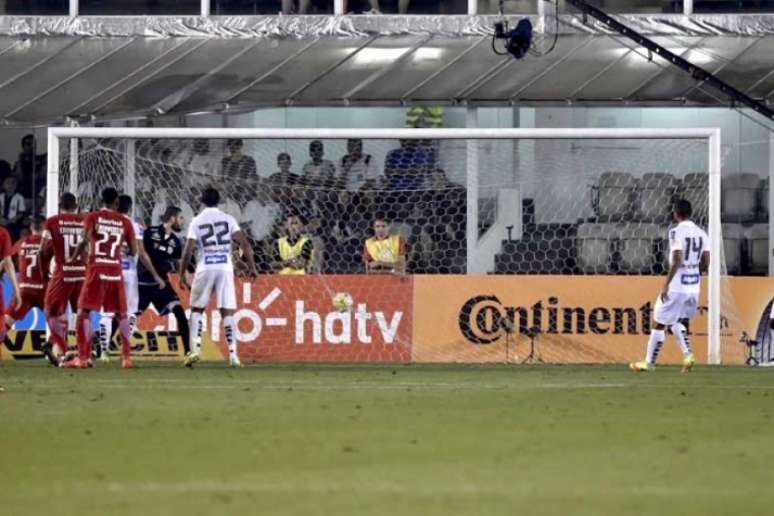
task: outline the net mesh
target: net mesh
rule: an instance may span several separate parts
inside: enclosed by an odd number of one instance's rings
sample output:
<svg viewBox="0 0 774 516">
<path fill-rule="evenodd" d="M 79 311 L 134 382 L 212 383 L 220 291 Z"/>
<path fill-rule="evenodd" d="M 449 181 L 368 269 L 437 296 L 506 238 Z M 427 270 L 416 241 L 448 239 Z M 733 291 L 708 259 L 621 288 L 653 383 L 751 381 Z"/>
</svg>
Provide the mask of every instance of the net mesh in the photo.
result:
<svg viewBox="0 0 774 516">
<path fill-rule="evenodd" d="M 681 196 L 693 202 L 694 220 L 705 227 L 708 221 L 707 142 L 702 140 L 384 140 L 291 140 L 79 139 L 77 163 L 73 165 L 65 144 L 61 162 L 60 191 L 76 186 L 81 207 L 91 208 L 104 186 L 130 187 L 128 168 L 134 168 L 135 217 L 146 225 L 156 225 L 168 204 L 181 207 L 187 222 L 202 208 L 198 199 L 205 186 L 216 185 L 223 200 L 221 208 L 236 217 L 252 244 L 261 278 L 255 286 L 239 285 L 241 302 L 258 314 L 240 328 L 239 337 L 260 343 L 243 347 L 246 359 L 340 359 L 460 361 L 515 361 L 523 359 L 530 329 L 538 322 L 542 355 L 548 361 L 590 361 L 630 359 L 634 344 L 622 347 L 611 344 L 622 335 L 638 335 L 637 354 L 641 355 L 649 325 L 649 312 L 640 304 L 623 306 L 611 291 L 626 285 L 618 276 L 636 276 L 633 283 L 648 303 L 655 298 L 669 259 L 666 238 L 672 201 Z M 364 278 L 365 241 L 373 235 L 373 219 L 383 213 L 405 246 L 407 278 L 389 277 L 370 284 Z M 285 233 L 286 216 L 299 214 L 315 250 L 305 272 L 320 274 L 302 279 L 275 276 L 279 240 Z M 517 283 L 502 276 L 522 277 L 525 293 L 515 302 L 498 299 L 499 306 L 469 315 L 468 330 L 497 334 L 496 342 L 472 345 L 463 328 L 465 293 L 518 290 Z M 456 276 L 443 280 L 423 298 L 420 275 L 487 275 L 479 281 Z M 329 306 L 332 295 L 344 291 L 356 300 L 351 312 L 341 315 Z M 358 347 L 354 357 L 324 345 L 336 341 L 353 344 L 379 340 L 380 345 Z M 384 305 L 405 307 L 396 331 Z M 477 174 L 478 189 L 469 192 L 466 179 L 469 169 Z M 699 317 L 695 336 L 706 339 L 706 318 Z M 440 293 L 449 290 L 449 306 L 437 306 Z M 432 326 L 449 325 L 438 338 L 432 335 Z M 541 320 L 525 308 L 540 304 Z M 292 339 L 294 346 L 270 343 L 275 339 Z M 223 337 L 211 322 L 210 333 L 216 341 Z M 245 273 L 244 261 L 236 259 L 238 275 Z M 732 307 L 726 307 L 727 326 L 732 326 Z M 701 355 L 706 348 L 706 340 L 694 343 Z M 414 330 L 403 330 L 410 315 Z M 270 317 L 272 302 L 281 315 Z M 665 359 L 677 359 L 676 351 L 668 351 Z M 595 302 L 610 309 L 594 312 Z M 585 300 L 572 292 L 585 289 Z M 414 296 L 406 292 L 413 280 Z M 428 336 L 420 335 L 427 324 Z"/>
</svg>

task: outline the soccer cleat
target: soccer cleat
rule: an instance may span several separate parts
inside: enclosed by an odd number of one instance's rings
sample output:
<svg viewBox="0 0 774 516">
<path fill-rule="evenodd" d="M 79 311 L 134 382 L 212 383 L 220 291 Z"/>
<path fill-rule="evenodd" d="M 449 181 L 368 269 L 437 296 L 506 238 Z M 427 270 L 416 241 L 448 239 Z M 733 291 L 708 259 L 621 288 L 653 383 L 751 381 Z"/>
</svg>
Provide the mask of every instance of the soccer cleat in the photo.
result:
<svg viewBox="0 0 774 516">
<path fill-rule="evenodd" d="M 243 365 L 238 357 L 234 357 L 230 358 L 230 366 L 233 368 L 240 368 L 244 367 Z"/>
<path fill-rule="evenodd" d="M 695 359 L 692 353 L 684 357 L 681 372 L 689 372 L 695 364 Z"/>
<path fill-rule="evenodd" d="M 89 361 L 82 361 L 78 356 L 69 360 L 63 362 L 60 367 L 67 368 L 89 368 Z"/>
<path fill-rule="evenodd" d="M 122 357 L 122 368 L 125 369 L 129 369 L 133 368 L 132 362 L 130 357 Z"/>
<path fill-rule="evenodd" d="M 192 352 L 188 352 L 190 353 L 187 353 L 184 360 L 183 365 L 190 368 L 196 363 L 200 360 L 200 356 L 198 353 Z"/>
<path fill-rule="evenodd" d="M 111 360 L 107 352 L 103 351 L 100 355 L 99 359 L 100 363 L 105 365 L 110 364 Z"/>
<path fill-rule="evenodd" d="M 50 363 L 52 365 L 56 367 L 60 366 L 60 362 L 59 358 L 55 355 L 52 347 L 50 343 L 47 342 L 42 345 L 42 351 Z"/>
<path fill-rule="evenodd" d="M 630 363 L 629 366 L 630 369 L 636 372 L 649 372 L 655 370 L 655 365 L 651 364 L 646 361 L 640 361 L 638 362 Z"/>
</svg>

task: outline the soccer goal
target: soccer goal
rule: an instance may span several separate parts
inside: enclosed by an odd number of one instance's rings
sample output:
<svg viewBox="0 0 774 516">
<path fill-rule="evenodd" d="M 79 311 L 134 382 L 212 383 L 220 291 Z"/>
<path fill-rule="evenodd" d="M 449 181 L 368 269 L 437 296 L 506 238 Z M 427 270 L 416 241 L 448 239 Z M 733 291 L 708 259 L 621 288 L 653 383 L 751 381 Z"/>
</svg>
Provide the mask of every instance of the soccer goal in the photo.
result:
<svg viewBox="0 0 774 516">
<path fill-rule="evenodd" d="M 117 186 L 135 198 L 135 219 L 155 226 L 168 205 L 180 206 L 187 221 L 200 209 L 199 194 L 210 184 L 221 191 L 222 209 L 234 215 L 252 242 L 261 275 L 254 284 L 238 279 L 241 356 L 258 360 L 375 360 L 405 362 L 520 362 L 528 355 L 531 342 L 548 362 L 609 362 L 641 358 L 649 331 L 652 307 L 667 269 L 670 207 L 677 197 L 691 200 L 694 220 L 708 230 L 712 259 L 692 333 L 698 356 L 712 364 L 735 361 L 744 353 L 723 330 L 733 318 L 723 285 L 725 272 L 720 219 L 721 146 L 719 129 L 239 129 L 50 127 L 48 134 L 48 214 L 56 213 L 58 192 L 75 192 L 83 209 L 92 209 L 103 186 Z M 313 251 L 289 266 L 277 242 L 287 235 L 289 215 L 299 216 L 301 236 L 311 242 Z M 376 218 L 386 221 L 395 246 L 370 243 Z M 221 339 L 218 313 L 209 314 L 208 334 L 215 344 Z M 145 314 L 145 330 L 174 329 L 163 319 Z M 331 305 L 331 299 L 344 292 L 354 300 L 349 311 Z M 388 263 L 379 274 L 365 274 L 368 262 Z M 300 253 L 295 235 L 283 253 Z"/>
</svg>

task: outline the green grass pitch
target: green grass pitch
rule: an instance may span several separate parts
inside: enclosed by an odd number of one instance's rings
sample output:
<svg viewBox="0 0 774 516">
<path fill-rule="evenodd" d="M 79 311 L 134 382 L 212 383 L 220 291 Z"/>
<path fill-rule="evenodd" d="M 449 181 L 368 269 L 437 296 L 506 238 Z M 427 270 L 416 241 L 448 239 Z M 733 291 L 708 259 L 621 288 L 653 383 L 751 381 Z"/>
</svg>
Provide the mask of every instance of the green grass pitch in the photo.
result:
<svg viewBox="0 0 774 516">
<path fill-rule="evenodd" d="M 628 514 L 741 515 L 772 514 L 771 488 L 774 484 L 774 370 L 700 367 L 688 375 L 666 366 L 651 374 L 633 374 L 623 366 L 555 366 L 527 367 L 340 365 L 261 365 L 232 371 L 223 364 L 207 364 L 192 371 L 171 365 L 146 364 L 127 372 L 114 365 L 85 371 L 54 370 L 39 363 L 5 363 L 0 369 L 0 513 L 4 515 L 321 515 L 624 515 Z"/>
</svg>

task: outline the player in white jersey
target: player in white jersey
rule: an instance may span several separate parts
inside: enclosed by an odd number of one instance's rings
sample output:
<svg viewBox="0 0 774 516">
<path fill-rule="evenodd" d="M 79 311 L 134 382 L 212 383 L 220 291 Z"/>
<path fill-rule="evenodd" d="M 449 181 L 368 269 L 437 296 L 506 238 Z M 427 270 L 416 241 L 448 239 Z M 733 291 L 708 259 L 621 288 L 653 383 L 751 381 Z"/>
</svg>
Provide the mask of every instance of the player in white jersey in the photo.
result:
<svg viewBox="0 0 774 516">
<path fill-rule="evenodd" d="M 215 295 L 216 306 L 220 311 L 223 318 L 224 330 L 229 352 L 229 360 L 232 367 L 240 367 L 241 363 L 238 357 L 236 343 L 235 325 L 233 316 L 237 306 L 236 301 L 232 255 L 234 241 L 238 244 L 248 264 L 250 277 L 255 278 L 257 274 L 251 246 L 234 217 L 218 209 L 220 202 L 220 194 L 216 189 L 209 187 L 203 191 L 201 200 L 205 207 L 190 223 L 186 242 L 179 265 L 181 285 L 190 289 L 191 318 L 190 323 L 192 350 L 186 357 L 184 365 L 190 367 L 200 359 L 202 326 L 203 313 L 209 302 L 211 294 Z M 200 253 L 192 284 L 189 287 L 185 274 L 196 247 Z"/>
<path fill-rule="evenodd" d="M 121 266 L 127 305 L 128 320 L 130 328 L 130 336 L 134 333 L 138 313 L 139 293 L 137 264 L 139 259 L 150 272 L 160 289 L 165 288 L 165 282 L 155 270 L 142 244 L 143 227 L 131 218 L 133 203 L 131 196 L 127 195 L 120 195 L 118 201 L 118 207 L 117 211 L 129 219 L 133 227 L 138 247 L 137 256 L 130 256 L 127 251 L 128 247 L 125 243 L 121 255 Z M 99 335 L 100 343 L 100 361 L 109 363 L 109 345 L 115 330 L 112 325 L 114 314 L 102 311 L 100 319 L 100 331 Z"/>
<path fill-rule="evenodd" d="M 710 245 L 707 233 L 690 220 L 692 209 L 689 201 L 682 199 L 675 203 L 673 215 L 677 225 L 669 230 L 669 258 L 670 266 L 666 281 L 655 303 L 653 318 L 655 323 L 649 337 L 645 361 L 630 363 L 630 368 L 635 371 L 650 371 L 654 369 L 657 357 L 664 340 L 666 327 L 670 328 L 678 343 L 683 354 L 683 372 L 689 371 L 695 363 L 687 334 L 689 321 L 694 318 L 697 308 L 700 290 L 700 274 L 708 270 L 710 257 L 709 252 Z"/>
</svg>

